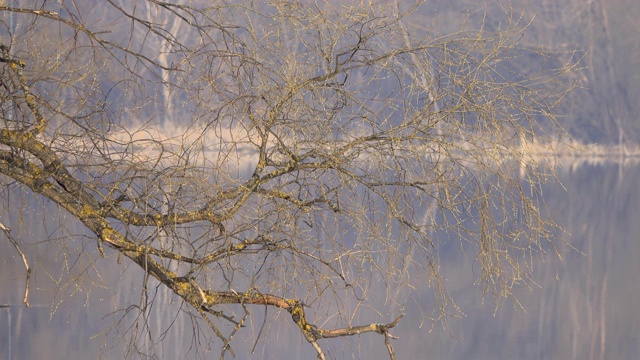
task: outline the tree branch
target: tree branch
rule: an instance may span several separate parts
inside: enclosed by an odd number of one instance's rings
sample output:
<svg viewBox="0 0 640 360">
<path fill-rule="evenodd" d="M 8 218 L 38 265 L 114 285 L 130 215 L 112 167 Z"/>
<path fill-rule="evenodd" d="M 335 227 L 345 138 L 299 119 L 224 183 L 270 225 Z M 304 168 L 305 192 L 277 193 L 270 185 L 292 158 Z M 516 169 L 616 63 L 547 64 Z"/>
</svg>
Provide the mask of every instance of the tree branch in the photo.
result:
<svg viewBox="0 0 640 360">
<path fill-rule="evenodd" d="M 28 300 L 30 285 L 30 279 L 31 269 L 25 254 L 20 247 L 18 243 L 12 236 L 10 232 L 11 230 L 7 227 L 0 221 L 0 228 L 5 234 L 22 258 L 26 271 L 26 279 L 25 292 L 23 301 L 26 307 L 29 308 L 30 304 Z"/>
</svg>

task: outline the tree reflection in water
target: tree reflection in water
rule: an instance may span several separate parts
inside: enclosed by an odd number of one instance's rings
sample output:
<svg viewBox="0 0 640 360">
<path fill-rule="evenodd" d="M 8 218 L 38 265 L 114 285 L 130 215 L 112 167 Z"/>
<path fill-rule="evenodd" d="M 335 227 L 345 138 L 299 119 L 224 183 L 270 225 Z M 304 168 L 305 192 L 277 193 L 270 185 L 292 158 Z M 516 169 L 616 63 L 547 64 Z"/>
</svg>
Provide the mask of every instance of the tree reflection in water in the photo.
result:
<svg viewBox="0 0 640 360">
<path fill-rule="evenodd" d="M 429 333 L 430 323 L 424 323 L 421 331 L 415 331 L 421 320 L 418 307 L 409 302 L 404 311 L 408 314 L 396 331 L 398 359 L 415 358 L 429 353 L 432 359 L 552 359 L 631 359 L 640 356 L 638 341 L 640 334 L 640 304 L 632 299 L 640 298 L 640 283 L 637 276 L 640 272 L 640 244 L 637 240 L 640 228 L 637 216 L 640 212 L 639 166 L 621 168 L 616 165 L 590 166 L 586 165 L 560 175 L 561 184 L 548 184 L 545 189 L 547 206 L 564 230 L 562 235 L 570 244 L 561 249 L 562 261 L 552 256 L 534 259 L 538 287 L 519 289 L 517 293 L 525 311 L 510 302 L 502 302 L 495 313 L 492 299 L 481 302 L 481 289 L 473 285 L 472 260 L 459 251 L 445 252 L 451 258 L 442 258 L 443 272 L 466 317 L 448 320 L 446 330 L 437 326 Z M 45 304 L 44 308 L 25 309 L 21 302 L 22 290 L 16 287 L 15 279 L 22 279 L 24 270 L 19 258 L 3 257 L 0 266 L 0 305 L 0 347 L 3 357 L 26 359 L 75 357 L 80 358 L 97 358 L 102 352 L 105 358 L 118 359 L 122 357 L 121 349 L 102 349 L 104 325 L 120 316 L 107 316 L 110 311 L 138 301 L 130 287 L 137 274 L 132 271 L 119 272 L 115 257 L 111 269 L 114 278 L 105 280 L 114 283 L 122 277 L 124 285 L 115 293 L 100 288 L 95 289 L 86 307 L 81 293 L 59 304 L 60 295 L 54 293 L 55 286 L 43 273 L 35 278 L 31 297 L 33 304 Z M 268 347 L 258 347 L 252 358 L 272 358 L 280 356 L 313 357 L 295 331 L 285 322 L 276 322 L 271 326 L 278 327 L 279 335 Z M 173 303 L 171 311 L 156 314 L 163 329 L 173 324 L 166 341 L 164 357 L 182 354 L 192 345 L 192 334 L 185 332 L 191 320 L 182 313 L 176 318 L 177 305 Z M 362 337 L 351 342 L 356 358 L 385 359 L 388 355 L 377 339 Z M 430 298 L 429 289 L 423 289 L 422 295 L 414 300 L 425 308 Z M 0 254 L 14 254 L 5 240 L 0 245 Z M 158 292 L 157 303 L 171 302 L 171 297 Z M 334 357 L 352 356 L 334 349 Z M 250 354 L 238 351 L 237 355 L 242 359 Z M 258 321 L 262 321 L 260 311 L 254 311 Z M 52 299 L 56 312 L 51 314 Z M 32 233 L 34 238 L 45 235 Z"/>
</svg>

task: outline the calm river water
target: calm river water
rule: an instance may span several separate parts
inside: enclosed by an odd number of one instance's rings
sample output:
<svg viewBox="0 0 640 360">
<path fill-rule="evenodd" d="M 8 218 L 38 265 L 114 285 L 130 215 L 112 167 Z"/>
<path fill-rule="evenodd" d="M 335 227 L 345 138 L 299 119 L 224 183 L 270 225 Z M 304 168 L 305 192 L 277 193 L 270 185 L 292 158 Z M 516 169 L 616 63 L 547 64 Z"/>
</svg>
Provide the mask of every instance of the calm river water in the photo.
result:
<svg viewBox="0 0 640 360">
<path fill-rule="evenodd" d="M 449 286 L 466 316 L 458 319 L 449 319 L 447 329 L 425 322 L 420 330 L 422 317 L 412 305 L 407 304 L 406 316 L 393 334 L 400 337 L 394 344 L 399 359 L 640 359 L 640 208 L 640 166 L 582 165 L 575 169 L 561 169 L 558 183 L 545 185 L 547 207 L 563 230 L 559 244 L 562 260 L 550 252 L 544 258 L 534 259 L 536 287 L 519 289 L 517 293 L 524 310 L 508 301 L 501 302 L 497 312 L 491 297 L 483 302 L 478 286 L 473 285 L 472 261 L 442 261 Z M 139 292 L 129 286 L 133 270 L 123 270 L 113 257 L 98 265 L 102 272 L 126 279 L 118 291 L 82 285 L 81 289 L 93 288 L 87 302 L 86 291 L 73 292 L 75 284 L 65 284 L 63 292 L 54 293 L 56 277 L 40 271 L 32 281 L 31 310 L 21 306 L 24 284 L 22 263 L 4 237 L 0 235 L 0 304 L 12 305 L 0 309 L 0 359 L 33 359 L 100 358 L 122 359 L 123 353 L 117 346 L 110 350 L 103 349 L 103 332 L 119 317 L 106 315 L 116 307 L 139 302 Z M 268 346 L 258 346 L 252 358 L 314 358 L 313 350 L 297 333 L 285 330 L 270 338 Z M 332 358 L 388 359 L 382 339 L 374 334 L 368 334 L 331 353 Z M 161 345 L 161 358 L 182 358 L 191 345 L 189 316 L 183 313 L 174 325 L 181 337 L 174 334 Z M 252 348 L 252 340 L 243 341 L 239 336 L 234 339 L 238 358 L 250 356 L 242 348 Z M 40 240 L 46 234 L 28 230 L 28 212 L 23 212 L 23 218 L 11 222 L 22 223 L 27 235 Z M 82 267 L 74 268 L 71 259 L 55 259 L 76 271 L 82 271 Z M 166 313 L 159 305 L 152 315 L 175 314 L 175 310 Z M 33 267 L 48 259 L 31 259 Z M 161 291 L 157 293 L 159 302 L 169 295 Z M 95 278 L 96 283 L 110 284 L 110 280 Z M 173 322 L 173 315 L 167 315 L 161 322 Z M 49 219 L 65 214 L 46 214 Z M 111 342 L 118 331 L 110 331 Z M 220 355 L 209 354 L 209 359 Z M 51 313 L 52 302 L 56 312 Z M 59 299 L 71 298 L 60 303 Z"/>
</svg>

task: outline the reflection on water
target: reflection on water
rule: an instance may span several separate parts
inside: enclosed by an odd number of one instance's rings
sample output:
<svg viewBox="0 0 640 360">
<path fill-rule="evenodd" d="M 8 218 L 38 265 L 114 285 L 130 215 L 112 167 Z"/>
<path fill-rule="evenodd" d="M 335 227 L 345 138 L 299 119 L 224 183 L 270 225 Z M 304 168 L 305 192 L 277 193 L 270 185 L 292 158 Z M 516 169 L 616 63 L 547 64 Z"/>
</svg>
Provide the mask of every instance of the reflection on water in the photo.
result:
<svg viewBox="0 0 640 360">
<path fill-rule="evenodd" d="M 393 333 L 401 338 L 395 342 L 398 359 L 430 358 L 434 359 L 640 359 L 640 302 L 633 300 L 640 298 L 640 192 L 640 166 L 621 168 L 615 165 L 583 166 L 560 175 L 561 183 L 545 186 L 547 206 L 563 230 L 558 248 L 563 257 L 561 261 L 551 253 L 537 261 L 535 278 L 540 287 L 519 290 L 518 295 L 524 311 L 511 302 L 503 301 L 494 316 L 494 301 L 488 297 L 483 303 L 479 287 L 473 285 L 472 259 L 441 259 L 449 286 L 467 317 L 451 319 L 446 330 L 436 326 L 431 332 L 428 323 L 418 330 L 422 317 L 411 313 L 417 309 L 408 304 L 405 310 L 408 314 Z M 139 292 L 129 286 L 132 271 L 122 273 L 115 259 L 100 260 L 115 279 L 101 281 L 108 286 L 123 277 L 125 283 L 117 291 L 99 287 L 93 290 L 87 303 L 86 292 L 69 293 L 76 297 L 55 306 L 57 310 L 52 316 L 50 308 L 53 285 L 47 274 L 41 272 L 35 277 L 31 302 L 43 306 L 26 309 L 21 305 L 24 268 L 5 238 L 0 241 L 0 304 L 12 304 L 7 308 L 0 308 L 0 358 L 27 359 L 56 358 L 98 358 L 105 338 L 101 334 L 117 317 L 103 317 L 114 309 L 138 302 Z M 160 305 L 153 308 L 160 327 L 173 329 L 157 356 L 165 358 L 176 358 L 193 345 L 187 334 L 191 326 L 187 313 L 181 313 L 178 322 L 171 323 L 178 309 L 174 303 L 174 311 L 166 312 Z M 254 358 L 276 358 L 284 352 L 287 356 L 313 358 L 313 351 L 289 325 L 279 324 L 279 335 L 270 337 L 268 346 L 257 348 Z M 331 355 L 336 358 L 351 358 L 387 359 L 383 342 L 377 336 L 370 334 L 350 343 L 354 346 L 347 351 L 337 351 Z M 235 338 L 239 359 L 248 355 L 239 348 L 250 348 L 253 343 Z M 102 354 L 109 358 L 122 358 L 122 350 L 116 347 Z M 171 297 L 159 292 L 157 301 L 168 301 Z M 44 234 L 26 232 L 35 238 L 43 238 Z M 258 323 L 263 311 L 254 311 Z M 574 248 L 564 245 L 564 240 L 569 241 Z"/>
<path fill-rule="evenodd" d="M 562 175 L 560 179 L 566 190 L 559 184 L 546 186 L 545 195 L 548 208 L 564 231 L 563 237 L 576 249 L 561 245 L 562 262 L 551 254 L 538 260 L 535 277 L 541 288 L 523 289 L 517 293 L 526 313 L 511 303 L 503 302 L 494 317 L 494 304 L 491 298 L 482 304 L 470 289 L 472 278 L 459 281 L 464 275 L 449 281 L 458 291 L 458 299 L 467 316 L 459 321 L 450 322 L 453 337 L 439 330 L 418 338 L 422 340 L 412 352 L 403 353 L 409 358 L 422 352 L 432 354 L 435 359 L 640 359 L 638 340 L 640 336 L 640 303 L 634 300 L 640 296 L 640 242 L 638 238 L 640 234 L 640 187 L 637 180 L 640 175 L 640 167 L 624 168 L 611 165 L 594 167 L 584 166 Z"/>
</svg>

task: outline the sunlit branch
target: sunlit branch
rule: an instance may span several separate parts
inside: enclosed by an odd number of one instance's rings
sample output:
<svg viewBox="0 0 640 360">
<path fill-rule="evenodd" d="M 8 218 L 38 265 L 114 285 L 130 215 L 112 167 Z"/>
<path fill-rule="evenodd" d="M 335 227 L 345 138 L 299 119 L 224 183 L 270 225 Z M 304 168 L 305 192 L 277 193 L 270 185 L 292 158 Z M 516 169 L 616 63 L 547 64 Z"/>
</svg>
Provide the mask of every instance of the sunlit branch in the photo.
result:
<svg viewBox="0 0 640 360">
<path fill-rule="evenodd" d="M 26 270 L 25 283 L 25 291 L 23 301 L 26 307 L 28 308 L 31 306 L 28 299 L 29 295 L 30 283 L 31 267 L 30 267 L 26 256 L 19 244 L 11 235 L 11 230 L 2 223 L 0 221 L 0 228 L 19 254 L 21 257 Z"/>
</svg>

